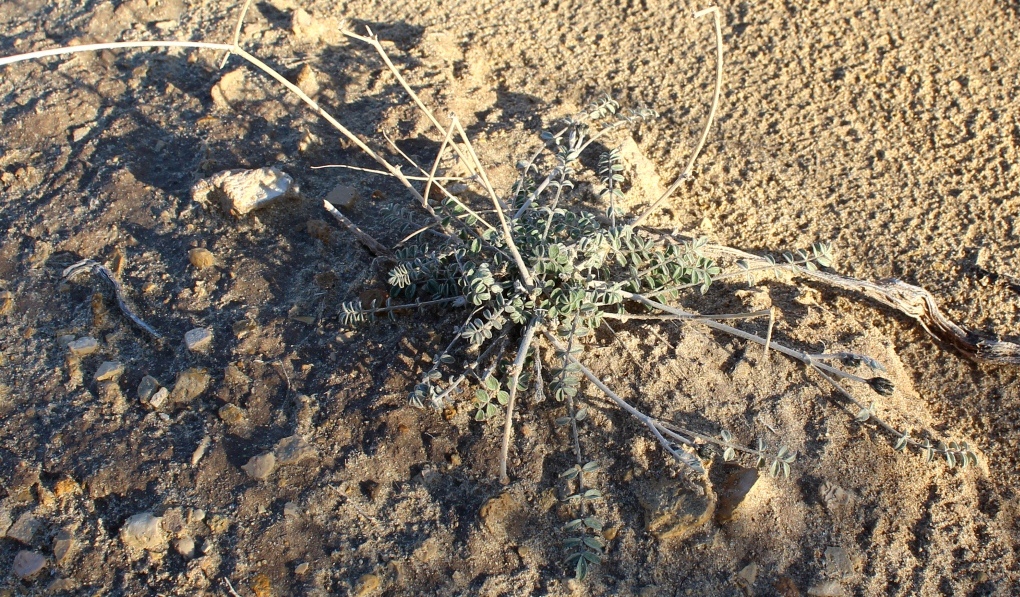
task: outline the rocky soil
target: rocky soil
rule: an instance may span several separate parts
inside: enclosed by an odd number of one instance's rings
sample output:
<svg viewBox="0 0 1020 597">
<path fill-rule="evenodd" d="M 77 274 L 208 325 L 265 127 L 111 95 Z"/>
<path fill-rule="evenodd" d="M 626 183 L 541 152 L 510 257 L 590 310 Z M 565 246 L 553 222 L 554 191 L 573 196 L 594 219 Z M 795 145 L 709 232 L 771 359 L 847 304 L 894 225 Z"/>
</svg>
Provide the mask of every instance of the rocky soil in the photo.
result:
<svg viewBox="0 0 1020 597">
<path fill-rule="evenodd" d="M 496 480 L 501 425 L 476 423 L 466 403 L 443 411 L 412 409 L 406 394 L 463 316 L 429 310 L 352 331 L 338 324 L 340 302 L 382 296 L 383 280 L 366 248 L 322 210 L 322 198 L 332 197 L 353 222 L 388 246 L 403 238 L 390 213 L 414 206 L 399 185 L 385 177 L 312 165 L 372 163 L 276 83 L 218 52 L 176 49 L 97 52 L 0 68 L 0 596 L 29 595 L 810 595 L 1012 595 L 1019 592 L 1020 368 L 977 365 L 931 340 L 915 322 L 870 301 L 822 286 L 770 283 L 713 292 L 697 307 L 706 313 L 777 307 L 776 338 L 796 346 L 860 351 L 881 360 L 898 390 L 875 407 L 901 425 L 972 445 L 979 465 L 963 470 L 894 450 L 888 437 L 859 424 L 795 363 L 693 327 L 632 325 L 598 337 L 585 348 L 585 362 L 626 397 L 657 416 L 716 434 L 722 424 L 747 444 L 760 436 L 799 452 L 789 480 L 714 460 L 707 481 L 695 482 L 664 457 L 653 437 L 587 387 L 593 414 L 582 438 L 585 452 L 600 463 L 607 557 L 582 584 L 563 565 L 563 471 L 573 463 L 560 405 L 525 400 L 517 415 L 509 486 Z M 725 80 L 718 118 L 693 178 L 650 224 L 765 254 L 832 240 L 840 273 L 865 279 L 896 277 L 929 289 L 954 321 L 1015 339 L 1020 332 L 1020 8 L 1014 2 L 722 2 Z M 268 1 L 252 3 L 240 39 L 364 139 L 399 163 L 383 135 L 420 163 L 431 163 L 440 141 L 371 48 L 344 40 L 339 25 L 377 32 L 395 63 L 438 115 L 456 112 L 475 141 L 497 189 L 508 189 L 517 160 L 536 150 L 539 130 L 608 91 L 623 104 L 655 107 L 663 118 L 621 136 L 635 211 L 682 170 L 704 124 L 715 79 L 711 20 L 691 17 L 702 5 L 663 1 Z M 0 56 L 89 42 L 155 39 L 229 41 L 241 4 L 224 0 L 0 1 Z M 244 215 L 223 207 L 220 171 L 259 170 L 269 186 L 289 176 L 288 193 Z M 101 267 L 120 285 L 130 307 L 156 335 L 126 318 Z M 96 265 L 65 279 L 62 270 L 87 258 Z"/>
</svg>

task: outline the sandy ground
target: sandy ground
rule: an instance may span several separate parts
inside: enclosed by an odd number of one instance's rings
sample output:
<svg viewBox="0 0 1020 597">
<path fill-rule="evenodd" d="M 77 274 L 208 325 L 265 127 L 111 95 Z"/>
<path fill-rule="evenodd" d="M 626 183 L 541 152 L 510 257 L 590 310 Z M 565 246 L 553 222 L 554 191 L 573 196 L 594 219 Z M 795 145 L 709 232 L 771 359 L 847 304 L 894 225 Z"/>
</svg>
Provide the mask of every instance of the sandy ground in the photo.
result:
<svg viewBox="0 0 1020 597">
<path fill-rule="evenodd" d="M 788 444 L 800 454 L 790 480 L 760 478 L 730 521 L 715 517 L 664 540 L 651 533 L 654 505 L 698 495 L 640 427 L 589 391 L 595 414 L 584 436 L 584 450 L 601 463 L 608 555 L 583 584 L 571 579 L 563 561 L 559 473 L 570 464 L 568 436 L 551 423 L 563 410 L 527 402 L 519 412 L 509 487 L 495 480 L 499 429 L 473 422 L 469 408 L 437 412 L 407 407 L 406 394 L 455 321 L 434 311 L 351 332 L 337 323 L 339 304 L 380 283 L 369 254 L 321 210 L 321 199 L 338 184 L 353 186 L 362 197 L 347 214 L 389 245 L 399 238 L 383 208 L 411 204 L 398 185 L 383 178 L 309 167 L 329 163 L 371 165 L 308 110 L 234 58 L 221 72 L 217 52 L 110 52 L 5 67 L 0 75 L 0 326 L 0 595 L 291 595 L 1013 595 L 1020 591 L 1017 481 L 1020 393 L 1017 368 L 976 365 L 931 340 L 913 321 L 872 303 L 820 286 L 773 283 L 699 303 L 705 312 L 775 305 L 781 312 L 775 337 L 798 347 L 855 349 L 883 361 L 898 391 L 876 405 L 894 423 L 972 445 L 980 463 L 964 472 L 893 450 L 887 437 L 855 424 L 801 368 L 736 341 L 677 326 L 626 326 L 586 347 L 585 361 L 624 395 L 655 415 L 714 433 L 723 425 L 746 443 L 759 435 Z M 930 289 L 954 321 L 1006 336 L 1020 331 L 1020 6 L 1014 1 L 722 3 L 726 77 L 718 117 L 692 181 L 650 225 L 684 231 L 750 251 L 777 252 L 829 239 L 837 249 L 836 272 L 865 279 L 896 277 Z M 342 19 L 377 32 L 400 69 L 439 115 L 455 110 L 475 139 L 499 189 L 508 188 L 516 161 L 538 147 L 537 132 L 607 91 L 625 105 L 653 106 L 663 117 L 620 139 L 633 159 L 633 208 L 682 169 L 705 121 L 715 77 L 711 22 L 691 17 L 702 6 L 660 1 L 308 2 L 304 19 L 292 0 L 256 2 L 243 30 L 243 45 L 304 85 L 351 129 L 384 150 L 386 132 L 417 160 L 431 161 L 438 141 L 369 48 L 342 40 L 334 30 Z M 178 0 L 58 2 L 0 2 L 0 55 L 75 43 L 148 39 L 229 41 L 239 2 Z M 295 178 L 302 193 L 240 220 L 193 202 L 195 182 L 223 169 L 277 166 Z M 123 318 L 99 277 L 61 280 L 61 269 L 86 257 L 113 269 L 139 314 L 167 337 L 158 343 Z M 137 387 L 147 375 L 173 391 L 174 402 L 156 410 L 139 402 Z M 211 348 L 195 353 L 184 347 L 184 333 L 199 326 L 213 331 Z M 272 451 L 278 467 L 259 481 L 241 466 Z M 195 247 L 210 250 L 215 265 L 196 268 L 188 258 Z M 95 351 L 76 358 L 67 343 L 95 337 Z M 94 379 L 107 360 L 125 367 L 109 381 Z M 712 482 L 722 492 L 729 470 L 714 462 Z"/>
</svg>

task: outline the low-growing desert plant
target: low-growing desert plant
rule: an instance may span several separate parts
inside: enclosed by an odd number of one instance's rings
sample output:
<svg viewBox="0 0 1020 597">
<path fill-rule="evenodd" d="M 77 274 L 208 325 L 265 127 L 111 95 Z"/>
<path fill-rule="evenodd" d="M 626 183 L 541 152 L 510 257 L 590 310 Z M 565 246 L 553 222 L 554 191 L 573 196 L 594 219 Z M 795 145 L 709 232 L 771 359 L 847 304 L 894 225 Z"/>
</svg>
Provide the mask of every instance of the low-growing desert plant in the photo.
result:
<svg viewBox="0 0 1020 597">
<path fill-rule="evenodd" d="M 129 42 L 60 48 L 0 60 L 0 66 L 16 61 L 105 49 L 170 46 L 218 50 L 242 57 L 293 92 L 406 188 L 414 200 L 401 217 L 418 208 L 424 221 L 411 213 L 415 232 L 392 251 L 371 238 L 327 202 L 325 208 L 373 252 L 391 262 L 386 280 L 390 297 L 384 304 L 348 302 L 338 306 L 341 325 L 353 326 L 414 308 L 453 307 L 462 310 L 461 320 L 408 396 L 411 405 L 421 408 L 467 402 L 478 423 L 503 425 L 498 475 L 502 482 L 509 483 L 508 456 L 512 445 L 514 413 L 522 392 L 534 392 L 533 406 L 546 400 L 562 413 L 556 422 L 570 427 L 574 463 L 559 475 L 568 486 L 564 499 L 575 506 L 577 515 L 565 524 L 567 561 L 579 579 L 603 556 L 602 524 L 591 504 L 604 497 L 592 479 L 600 465 L 584 456 L 579 439 L 589 415 L 589 402 L 595 390 L 640 422 L 674 461 L 698 475 L 706 474 L 702 451 L 713 448 L 724 461 L 743 457 L 776 477 L 788 477 L 797 455 L 785 445 L 768 445 L 762 438 L 747 446 L 736 441 L 722 420 L 714 430 L 686 428 L 651 416 L 625 400 L 583 363 L 586 341 L 609 322 L 672 321 L 708 328 L 799 361 L 856 413 L 855 421 L 887 432 L 896 448 L 920 450 L 929 460 L 941 455 L 949 466 L 969 467 L 978 460 L 966 443 L 945 442 L 897 429 L 878 416 L 873 400 L 896 391 L 876 359 L 846 351 L 811 352 L 773 341 L 774 310 L 732 314 L 706 314 L 678 307 L 681 300 L 737 287 L 719 281 L 757 281 L 766 277 L 806 277 L 860 291 L 915 316 L 940 338 L 963 335 L 943 318 L 923 289 L 849 281 L 818 269 L 833 266 L 833 248 L 825 242 L 775 258 L 748 254 L 698 238 L 656 233 L 640 225 L 690 177 L 717 110 L 722 82 L 722 39 L 717 9 L 695 13 L 713 18 L 717 50 L 717 77 L 710 113 L 685 169 L 667 191 L 635 218 L 623 212 L 625 166 L 612 142 L 616 133 L 659 116 L 652 109 L 624 109 L 608 96 L 541 133 L 542 146 L 518 165 L 518 177 L 508 192 L 497 192 L 456 115 L 443 124 L 417 96 L 370 31 L 363 35 L 344 30 L 345 35 L 371 46 L 435 128 L 442 145 L 430 168 L 417 166 L 422 176 L 409 176 L 350 131 L 292 83 L 239 46 L 236 32 L 233 44 L 186 42 Z M 472 173 L 466 179 L 478 193 L 453 193 L 438 175 L 440 165 L 450 152 Z M 768 331 L 764 335 L 737 328 L 741 319 L 768 318 Z M 971 345 L 975 356 L 992 358 L 987 345 Z M 591 199 L 601 203 L 601 210 L 584 210 L 580 206 Z M 903 305 L 919 302 L 928 305 L 916 313 Z M 1006 352 L 1002 362 L 1016 362 L 1016 353 Z"/>
</svg>

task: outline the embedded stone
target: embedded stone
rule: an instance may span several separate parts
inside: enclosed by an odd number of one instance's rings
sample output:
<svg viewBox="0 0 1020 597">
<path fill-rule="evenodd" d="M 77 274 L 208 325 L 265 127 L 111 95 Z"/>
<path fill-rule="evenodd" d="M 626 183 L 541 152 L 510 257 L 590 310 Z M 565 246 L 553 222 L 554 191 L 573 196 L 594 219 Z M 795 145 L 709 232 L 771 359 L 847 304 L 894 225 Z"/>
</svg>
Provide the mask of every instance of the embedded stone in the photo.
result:
<svg viewBox="0 0 1020 597">
<path fill-rule="evenodd" d="M 159 382 L 154 377 L 147 375 L 143 377 L 138 386 L 137 392 L 139 400 L 142 404 L 147 404 L 150 399 L 161 386 Z"/>
<path fill-rule="evenodd" d="M 185 333 L 184 338 L 185 343 L 188 349 L 193 352 L 204 352 L 208 350 L 211 345 L 213 336 L 212 331 L 207 328 L 195 328 Z"/>
<path fill-rule="evenodd" d="M 32 540 L 36 533 L 42 525 L 42 521 L 31 512 L 23 512 L 6 532 L 6 536 L 27 545 L 31 544 Z"/>
<path fill-rule="evenodd" d="M 241 408 L 233 404 L 229 403 L 219 408 L 218 413 L 220 418 L 228 425 L 237 425 L 242 424 L 245 420 L 245 411 Z"/>
<path fill-rule="evenodd" d="M 171 400 L 175 403 L 181 403 L 190 402 L 203 393 L 206 389 L 211 381 L 211 377 L 206 370 L 199 368 L 189 368 L 179 374 L 170 395 Z"/>
<path fill-rule="evenodd" d="M 660 539 L 685 539 L 701 529 L 712 518 L 716 505 L 716 497 L 709 486 L 703 487 L 683 487 L 679 480 L 665 479 L 648 483 L 639 488 L 638 499 L 645 512 L 646 529 Z"/>
<path fill-rule="evenodd" d="M 204 248 L 194 248 L 189 251 L 189 261 L 191 265 L 198 269 L 204 269 L 214 266 L 216 261 L 212 252 Z"/>
<path fill-rule="evenodd" d="M 271 452 L 258 455 L 250 458 L 248 462 L 241 467 L 250 477 L 259 480 L 263 480 L 269 477 L 276 468 L 276 456 Z"/>
<path fill-rule="evenodd" d="M 52 548 L 54 560 L 58 564 L 62 564 L 72 551 L 76 545 L 73 535 L 66 530 L 60 530 L 54 538 Z"/>
<path fill-rule="evenodd" d="M 43 569 L 46 563 L 46 559 L 43 555 L 36 552 L 21 550 L 16 554 L 12 567 L 13 573 L 20 579 L 25 580 L 32 577 Z"/>
<path fill-rule="evenodd" d="M 154 410 L 159 410 L 167 404 L 170 394 L 166 387 L 161 387 L 149 398 L 148 406 Z"/>
<path fill-rule="evenodd" d="M 195 542 L 193 538 L 189 537 L 183 537 L 175 542 L 175 550 L 184 558 L 190 560 L 195 556 Z"/>
<path fill-rule="evenodd" d="M 166 548 L 167 538 L 160 524 L 161 520 L 150 512 L 144 512 L 132 516 L 127 520 L 120 532 L 121 539 L 128 548 L 151 551 L 162 551 Z"/>
<path fill-rule="evenodd" d="M 293 435 L 279 441 L 274 448 L 274 454 L 277 462 L 281 465 L 295 464 L 305 460 L 314 459 L 318 456 L 317 452 L 304 438 L 299 435 Z"/>
<path fill-rule="evenodd" d="M 72 341 L 68 343 L 67 348 L 73 356 L 82 357 L 90 355 L 96 352 L 99 347 L 98 340 L 92 337 L 86 336 Z"/>
<path fill-rule="evenodd" d="M 120 377 L 126 369 L 122 363 L 115 361 L 104 361 L 95 373 L 95 380 L 100 382 L 107 381 L 113 381 Z"/>
<path fill-rule="evenodd" d="M 357 191 L 354 187 L 343 185 L 338 185 L 330 191 L 325 200 L 337 207 L 350 207 L 358 200 L 359 196 Z"/>
</svg>

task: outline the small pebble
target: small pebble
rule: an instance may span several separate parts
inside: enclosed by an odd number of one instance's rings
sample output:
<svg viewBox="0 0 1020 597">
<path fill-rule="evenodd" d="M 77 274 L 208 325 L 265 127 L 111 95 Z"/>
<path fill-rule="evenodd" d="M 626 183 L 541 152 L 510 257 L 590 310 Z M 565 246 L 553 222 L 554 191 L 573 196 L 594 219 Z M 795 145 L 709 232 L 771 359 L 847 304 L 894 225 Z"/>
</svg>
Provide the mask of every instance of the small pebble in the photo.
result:
<svg viewBox="0 0 1020 597">
<path fill-rule="evenodd" d="M 320 90 L 320 86 L 318 82 L 316 74 L 313 68 L 306 64 L 299 72 L 295 81 L 298 87 L 308 96 L 315 96 Z"/>
<path fill-rule="evenodd" d="M 326 199 L 329 203 L 337 207 L 350 207 L 356 202 L 359 196 L 357 191 L 354 187 L 343 185 L 338 185 L 331 190 Z"/>
<path fill-rule="evenodd" d="M 222 406 L 218 411 L 219 417 L 228 425 L 237 425 L 242 424 L 245 420 L 245 411 L 241 408 L 233 404 L 229 403 Z"/>
<path fill-rule="evenodd" d="M 178 403 L 190 402 L 204 392 L 211 381 L 211 377 L 206 370 L 198 368 L 189 368 L 178 375 L 176 382 L 170 396 L 173 402 Z M 150 399 L 150 406 L 152 402 Z"/>
<path fill-rule="evenodd" d="M 93 127 L 91 125 L 87 125 L 74 129 L 72 133 L 72 138 L 75 143 L 79 142 L 87 136 L 91 132 Z"/>
<path fill-rule="evenodd" d="M 46 563 L 46 559 L 43 555 L 36 552 L 22 550 L 17 553 L 14 559 L 12 570 L 17 577 L 23 580 L 30 578 L 42 570 Z"/>
<path fill-rule="evenodd" d="M 215 257 L 212 252 L 204 248 L 194 248 L 189 251 L 189 261 L 196 269 L 203 269 L 211 267 L 215 265 Z"/>
<path fill-rule="evenodd" d="M 144 404 L 149 402 L 150 399 L 161 386 L 159 382 L 154 377 L 147 375 L 142 378 L 139 384 L 137 391 L 139 401 Z"/>
<path fill-rule="evenodd" d="M 75 339 L 74 335 L 69 334 L 65 334 L 57 337 L 57 341 L 58 345 L 62 348 L 67 348 L 71 342 L 73 342 Z"/>
<path fill-rule="evenodd" d="M 310 565 L 306 562 L 303 562 L 298 564 L 295 568 L 295 573 L 298 575 L 304 575 L 309 569 Z"/>
<path fill-rule="evenodd" d="M 166 544 L 166 537 L 160 525 L 161 519 L 155 516 L 150 512 L 143 512 L 130 517 L 121 529 L 120 536 L 126 546 L 133 549 L 153 551 L 162 551 Z"/>
<path fill-rule="evenodd" d="M 158 410 L 167 404 L 170 394 L 166 387 L 161 387 L 151 396 L 148 402 L 148 406 L 154 410 Z"/>
<path fill-rule="evenodd" d="M 95 373 L 95 381 L 113 381 L 120 377 L 126 369 L 122 363 L 115 361 L 104 361 Z"/>
<path fill-rule="evenodd" d="M 68 349 L 72 355 L 79 357 L 87 356 L 94 353 L 98 350 L 99 346 L 98 342 L 95 338 L 86 336 L 73 341 L 67 345 Z"/>
<path fill-rule="evenodd" d="M 191 560 L 195 554 L 195 542 L 193 538 L 189 537 L 183 537 L 175 542 L 175 549 L 183 558 Z"/>
<path fill-rule="evenodd" d="M 204 520 L 206 516 L 206 512 L 203 509 L 197 508 L 191 510 L 189 514 L 190 521 L 191 520 L 199 522 Z"/>
<path fill-rule="evenodd" d="M 355 591 L 355 595 L 358 597 L 365 597 L 378 589 L 381 585 L 381 580 L 379 576 L 375 574 L 364 574 L 359 579 Z"/>
<path fill-rule="evenodd" d="M 276 458 L 274 454 L 270 452 L 252 457 L 247 463 L 241 467 L 250 477 L 259 480 L 263 480 L 269 477 L 276 468 Z"/>
<path fill-rule="evenodd" d="M 184 340 L 188 349 L 193 352 L 204 352 L 210 347 L 212 340 L 212 332 L 207 328 L 195 328 L 185 333 Z"/>
</svg>

